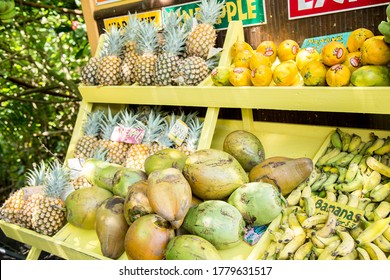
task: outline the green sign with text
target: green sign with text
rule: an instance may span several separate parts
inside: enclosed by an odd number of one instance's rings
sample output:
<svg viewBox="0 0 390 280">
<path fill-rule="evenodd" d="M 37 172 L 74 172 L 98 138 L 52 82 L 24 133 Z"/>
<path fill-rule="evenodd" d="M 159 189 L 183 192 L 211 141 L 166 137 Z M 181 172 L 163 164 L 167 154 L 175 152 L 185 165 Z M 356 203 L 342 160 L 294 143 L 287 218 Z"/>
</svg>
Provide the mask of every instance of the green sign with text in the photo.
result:
<svg viewBox="0 0 390 280">
<path fill-rule="evenodd" d="M 241 20 L 244 26 L 258 25 L 262 24 L 266 24 L 266 20 L 264 0 L 260 1 L 256 0 L 227 0 L 225 4 L 223 9 L 222 16 L 217 23 L 215 27 L 219 30 L 223 29 L 227 29 L 230 21 Z M 162 8 L 168 12 L 171 10 L 176 10 L 180 9 L 181 14 L 187 15 L 191 17 L 199 10 L 199 6 L 200 1 L 195 1 L 197 2 L 193 2 L 177 5 Z"/>
</svg>

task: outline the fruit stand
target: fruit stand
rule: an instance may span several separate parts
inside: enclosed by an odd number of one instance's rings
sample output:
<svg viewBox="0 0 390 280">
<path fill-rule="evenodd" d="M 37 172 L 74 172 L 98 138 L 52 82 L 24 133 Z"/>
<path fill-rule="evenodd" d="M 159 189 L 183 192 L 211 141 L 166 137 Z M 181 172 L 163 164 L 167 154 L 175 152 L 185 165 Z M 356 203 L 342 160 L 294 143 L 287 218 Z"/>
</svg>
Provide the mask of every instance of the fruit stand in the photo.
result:
<svg viewBox="0 0 390 280">
<path fill-rule="evenodd" d="M 322 87 L 305 87 L 301 86 L 293 87 L 213 87 L 210 76 L 198 86 L 168 86 L 164 87 L 152 86 L 79 86 L 83 98 L 66 158 L 72 158 L 74 149 L 78 139 L 82 136 L 82 126 L 86 119 L 88 113 L 100 107 L 116 105 L 142 104 L 146 105 L 191 106 L 206 108 L 206 114 L 204 118 L 204 124 L 200 138 L 198 149 L 214 148 L 218 149 L 222 148 L 224 138 L 233 130 L 243 129 L 251 132 L 258 136 L 266 148 L 267 157 L 282 155 L 293 158 L 302 157 L 312 158 L 314 162 L 323 154 L 329 143 L 329 135 L 336 128 L 331 126 L 319 126 L 296 124 L 260 122 L 253 120 L 253 109 L 269 109 L 293 111 L 340 112 L 382 114 L 389 115 L 390 93 L 389 87 L 340 87 L 336 88 Z M 28 259 L 37 259 L 41 251 L 45 251 L 66 259 L 108 259 L 102 255 L 95 230 L 84 230 L 67 223 L 55 236 L 49 237 L 4 221 L 0 221 L 0 225 L 5 234 L 9 237 L 32 246 Z M 230 65 L 231 58 L 229 50 L 235 41 L 244 39 L 243 27 L 240 21 L 232 21 L 229 25 L 219 65 Z M 252 252 L 253 247 L 244 242 L 234 248 L 220 251 L 222 259 L 252 259 L 260 255 L 260 251 Z M 219 112 L 221 108 L 241 108 L 241 120 L 219 119 Z M 348 132 L 366 136 L 373 130 L 342 128 Z M 389 131 L 375 130 L 375 134 L 381 137 L 388 137 Z M 264 244 L 269 238 L 269 234 L 265 234 L 259 242 Z M 124 253 L 119 259 L 128 259 Z"/>
</svg>

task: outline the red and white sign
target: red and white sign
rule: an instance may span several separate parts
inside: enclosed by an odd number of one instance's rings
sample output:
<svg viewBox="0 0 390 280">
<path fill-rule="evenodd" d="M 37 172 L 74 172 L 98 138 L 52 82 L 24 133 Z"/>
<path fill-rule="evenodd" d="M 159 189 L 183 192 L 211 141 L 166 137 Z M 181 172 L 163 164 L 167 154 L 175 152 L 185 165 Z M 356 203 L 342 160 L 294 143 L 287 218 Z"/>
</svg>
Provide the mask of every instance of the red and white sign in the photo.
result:
<svg viewBox="0 0 390 280">
<path fill-rule="evenodd" d="M 288 0 L 289 10 L 289 19 L 295 19 L 299 18 L 310 17 L 327 14 L 359 9 L 389 4 L 389 0 Z"/>
</svg>

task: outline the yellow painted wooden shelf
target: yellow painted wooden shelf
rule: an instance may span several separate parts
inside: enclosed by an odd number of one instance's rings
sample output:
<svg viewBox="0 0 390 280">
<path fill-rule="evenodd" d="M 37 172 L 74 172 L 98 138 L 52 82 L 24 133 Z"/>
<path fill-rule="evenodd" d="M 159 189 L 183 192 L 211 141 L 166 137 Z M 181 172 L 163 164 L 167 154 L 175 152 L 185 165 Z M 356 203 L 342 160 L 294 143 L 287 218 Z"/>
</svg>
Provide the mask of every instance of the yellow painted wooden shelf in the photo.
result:
<svg viewBox="0 0 390 280">
<path fill-rule="evenodd" d="M 213 87 L 209 76 L 200 86 L 192 87 L 181 87 L 169 86 L 165 87 L 149 86 L 99 86 L 95 87 L 79 86 L 83 98 L 80 107 L 71 140 L 69 144 L 66 160 L 73 157 L 73 150 L 78 140 L 83 134 L 82 129 L 88 113 L 98 107 L 117 106 L 125 106 L 130 104 L 201 107 L 207 108 L 198 149 L 211 148 L 221 149 L 225 136 L 233 130 L 242 129 L 250 131 L 259 137 L 264 145 L 267 157 L 279 155 L 291 157 L 309 157 L 314 159 L 323 148 L 324 142 L 335 127 L 281 123 L 257 122 L 253 120 L 253 109 L 273 109 L 291 111 L 348 112 L 357 113 L 390 114 L 390 87 L 344 87 L 340 88 L 299 86 L 295 87 Z M 41 249 L 66 259 L 106 259 L 101 253 L 95 230 L 81 230 L 67 223 L 54 237 L 48 237 L 0 220 L 0 225 L 5 234 L 9 237 L 32 246 L 28 259 L 38 259 Z M 220 65 L 229 65 L 231 61 L 229 49 L 235 41 L 245 39 L 241 22 L 235 21 L 230 23 L 220 60 Z M 223 259 L 242 259 L 251 258 L 251 247 L 242 241 L 242 244 L 230 250 L 220 251 Z M 242 113 L 242 120 L 227 120 L 218 118 L 220 108 L 240 108 Z M 343 128 L 344 130 L 366 136 L 372 131 L 383 137 L 390 135 L 390 131 L 383 131 L 367 129 Z M 126 259 L 125 253 L 120 259 Z"/>
</svg>

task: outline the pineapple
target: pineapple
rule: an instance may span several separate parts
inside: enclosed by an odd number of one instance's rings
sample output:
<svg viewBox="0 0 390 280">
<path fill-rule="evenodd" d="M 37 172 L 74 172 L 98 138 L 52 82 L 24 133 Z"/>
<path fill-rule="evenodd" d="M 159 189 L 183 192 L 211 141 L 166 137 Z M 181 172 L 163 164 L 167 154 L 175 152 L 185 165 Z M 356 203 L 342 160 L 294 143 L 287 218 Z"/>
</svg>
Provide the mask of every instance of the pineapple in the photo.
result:
<svg viewBox="0 0 390 280">
<path fill-rule="evenodd" d="M 158 56 L 156 63 L 156 69 L 155 84 L 161 86 L 171 85 L 173 81 L 172 79 L 173 73 L 176 69 L 181 58 L 180 57 L 184 49 L 185 41 L 187 34 L 185 26 L 180 26 L 180 22 L 182 18 L 177 16 L 175 12 L 172 11 L 166 14 L 168 19 L 164 32 L 165 44 L 163 48 L 163 53 Z"/>
<path fill-rule="evenodd" d="M 126 143 L 114 141 L 111 140 L 111 136 L 113 132 L 115 127 L 119 124 L 119 119 L 121 112 L 112 115 L 111 109 L 109 107 L 108 110 L 107 115 L 104 115 L 101 126 L 102 134 L 102 139 L 100 139 L 97 146 L 108 150 L 107 154 L 107 158 L 109 162 L 117 164 L 123 164 L 126 154 L 127 149 L 128 151 L 128 146 Z"/>
<path fill-rule="evenodd" d="M 189 56 L 197 56 L 207 60 L 210 51 L 214 46 L 216 41 L 217 35 L 214 26 L 216 24 L 222 13 L 222 9 L 225 3 L 225 1 L 218 2 L 218 0 L 201 0 L 201 3 L 199 5 L 198 19 L 200 23 L 194 27 L 188 36 L 186 43 L 186 50 Z"/>
<path fill-rule="evenodd" d="M 46 167 L 43 161 L 38 167 L 34 165 L 33 169 L 29 170 L 26 175 L 26 180 L 27 186 L 22 188 L 11 194 L 9 198 L 5 201 L 3 205 L 0 209 L 0 218 L 5 220 L 7 222 L 14 223 L 26 228 L 31 228 L 31 216 L 29 211 L 25 211 L 29 208 L 29 197 L 34 195 L 34 193 L 38 193 L 42 191 L 42 184 L 44 180 L 45 176 L 45 171 Z"/>
<path fill-rule="evenodd" d="M 189 56 L 178 64 L 178 67 L 174 75 L 174 80 L 178 85 L 183 86 L 193 86 L 197 85 L 205 79 L 208 75 L 210 70 L 208 65 L 206 61 L 202 58 L 197 56 Z"/>
<path fill-rule="evenodd" d="M 157 29 L 154 21 L 149 22 L 145 21 L 141 21 L 139 25 L 138 31 L 136 35 L 137 49 L 139 56 L 135 66 L 136 82 L 142 86 L 153 85 L 155 78 L 155 65 L 157 58 L 156 52 L 158 44 Z"/>
<path fill-rule="evenodd" d="M 104 111 L 98 110 L 97 111 L 89 112 L 87 116 L 87 119 L 84 125 L 84 134 L 77 142 L 74 151 L 74 158 L 84 158 L 86 159 L 90 157 L 93 150 L 95 150 L 97 144 L 98 138 L 100 131 L 100 126 L 102 119 L 104 115 Z"/>
<path fill-rule="evenodd" d="M 106 41 L 103 47 L 101 55 L 101 59 L 97 71 L 97 80 L 99 85 L 104 85 L 108 86 L 113 85 L 118 85 L 122 83 L 121 72 L 121 56 L 122 46 L 124 42 L 124 37 L 120 29 L 119 29 L 114 25 L 107 31 L 106 29 Z"/>
<path fill-rule="evenodd" d="M 135 75 L 135 64 L 138 59 L 138 55 L 136 52 L 136 35 L 138 28 L 139 23 L 139 19 L 135 15 L 131 15 L 129 12 L 129 18 L 128 25 L 124 28 L 124 32 L 125 42 L 123 46 L 123 58 L 121 66 L 121 76 L 124 84 L 132 84 L 136 82 Z"/>
<path fill-rule="evenodd" d="M 182 145 L 178 147 L 178 149 L 187 155 L 189 155 L 193 153 L 197 150 L 199 142 L 199 140 L 203 126 L 203 122 L 200 122 L 198 117 L 193 116 L 195 117 L 189 119 L 185 121 L 188 125 L 189 130 L 187 138 L 185 140 Z"/>
<path fill-rule="evenodd" d="M 35 194 L 28 199 L 32 199 L 32 212 L 31 219 L 32 229 L 38 233 L 50 236 L 54 235 L 62 227 L 66 221 L 65 204 L 62 198 L 65 192 L 69 190 L 70 185 L 69 170 L 61 165 L 58 160 L 57 160 L 50 165 L 46 175 L 44 186 L 43 193 Z"/>
<path fill-rule="evenodd" d="M 100 63 L 100 57 L 96 56 L 95 57 L 91 57 L 87 63 L 82 69 L 81 78 L 82 83 L 85 85 L 89 86 L 93 86 L 98 84 L 97 77 L 97 70 Z"/>
<path fill-rule="evenodd" d="M 147 124 L 142 123 L 144 122 L 138 121 L 139 127 L 145 130 L 145 133 L 141 144 L 133 144 L 127 153 L 125 166 L 127 167 L 139 169 L 144 171 L 144 162 L 148 156 L 152 155 L 152 151 L 156 151 L 157 142 L 164 128 L 164 118 L 162 114 L 158 113 L 154 109 L 150 111 L 150 113 L 148 117 Z"/>
<path fill-rule="evenodd" d="M 168 117 L 164 119 L 165 124 L 162 132 L 160 136 L 158 137 L 157 142 L 158 145 L 153 145 L 152 147 L 151 154 L 153 154 L 161 150 L 174 147 L 174 143 L 173 140 L 168 137 L 168 135 L 171 129 L 175 123 L 177 118 L 175 114 L 176 113 L 172 113 L 168 121 Z"/>
</svg>

